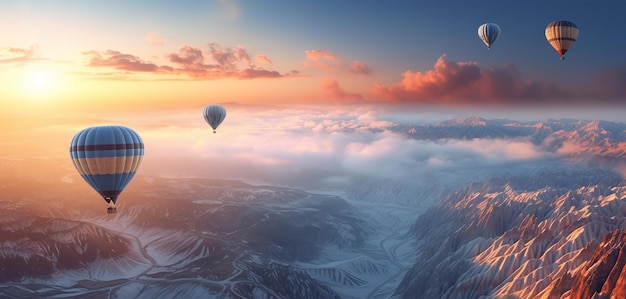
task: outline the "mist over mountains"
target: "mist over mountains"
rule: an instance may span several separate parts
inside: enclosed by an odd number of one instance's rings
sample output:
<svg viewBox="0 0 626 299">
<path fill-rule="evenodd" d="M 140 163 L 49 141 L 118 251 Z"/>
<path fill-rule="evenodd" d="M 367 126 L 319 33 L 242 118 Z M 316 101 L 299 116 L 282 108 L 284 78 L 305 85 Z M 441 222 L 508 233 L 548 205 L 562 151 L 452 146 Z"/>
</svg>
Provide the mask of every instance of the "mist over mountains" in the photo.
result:
<svg viewBox="0 0 626 299">
<path fill-rule="evenodd" d="M 380 123 L 373 125 L 326 123 L 315 138 L 334 138 L 339 153 L 321 151 L 305 153 L 320 167 L 279 162 L 288 152 L 266 154 L 274 158 L 272 184 L 249 183 L 243 180 L 138 175 L 121 197 L 117 215 L 106 215 L 104 203 L 85 185 L 65 161 L 5 159 L 0 162 L 1 176 L 0 247 L 0 295 L 10 298 L 36 297 L 93 298 L 119 297 L 150 298 L 348 298 L 567 298 L 619 295 L 624 286 L 623 231 L 626 227 L 625 185 L 622 172 L 626 145 L 626 123 L 566 119 L 529 122 L 471 117 L 430 124 Z M 292 177 L 289 183 L 278 184 L 284 172 Z M 56 171 L 37 172 L 43 162 Z M 280 132 L 285 136 L 300 136 L 293 132 Z"/>
</svg>

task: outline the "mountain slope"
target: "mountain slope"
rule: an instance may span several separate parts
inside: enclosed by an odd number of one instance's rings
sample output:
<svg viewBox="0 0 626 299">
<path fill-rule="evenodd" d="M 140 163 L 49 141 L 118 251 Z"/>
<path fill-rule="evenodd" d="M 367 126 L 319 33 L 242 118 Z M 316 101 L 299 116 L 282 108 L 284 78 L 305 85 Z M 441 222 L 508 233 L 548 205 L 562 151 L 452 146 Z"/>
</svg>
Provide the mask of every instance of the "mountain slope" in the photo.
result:
<svg viewBox="0 0 626 299">
<path fill-rule="evenodd" d="M 586 263 L 579 268 L 572 275 L 568 273 L 547 288 L 542 297 L 549 298 L 568 298 L 572 299 L 593 298 L 626 298 L 626 231 L 622 230 L 615 230 L 605 235 L 599 244 L 593 243 L 588 245 L 590 249 L 595 247 L 595 250 Z M 571 291 L 562 292 L 570 283 L 571 283 Z M 559 295 L 563 292 L 563 296 Z"/>
<path fill-rule="evenodd" d="M 474 184 L 451 194 L 419 218 L 411 231 L 420 243 L 420 255 L 396 290 L 396 296 L 404 298 L 478 298 L 482 296 L 493 297 L 538 298 L 552 284 L 560 280 L 562 284 L 557 288 L 551 288 L 560 296 L 572 288 L 572 282 L 566 278 L 566 274 L 577 270 L 590 258 L 597 243 L 608 233 L 618 229 L 626 229 L 626 190 L 620 175 L 607 170 L 592 169 L 588 170 L 546 171 L 531 175 L 494 178 L 481 184 Z"/>
</svg>

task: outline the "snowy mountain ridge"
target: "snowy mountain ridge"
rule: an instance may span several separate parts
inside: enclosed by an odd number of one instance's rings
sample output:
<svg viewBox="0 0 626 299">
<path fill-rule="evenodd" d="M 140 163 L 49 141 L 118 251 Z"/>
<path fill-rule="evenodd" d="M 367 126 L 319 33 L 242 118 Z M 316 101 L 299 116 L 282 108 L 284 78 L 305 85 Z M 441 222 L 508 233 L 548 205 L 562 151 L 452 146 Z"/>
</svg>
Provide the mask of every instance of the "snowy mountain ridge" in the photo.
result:
<svg viewBox="0 0 626 299">
<path fill-rule="evenodd" d="M 626 229 L 626 186 L 620 175 L 602 170 L 582 170 L 577 173 L 544 173 L 538 176 L 524 176 L 496 178 L 481 185 L 471 185 L 450 195 L 420 217 L 413 227 L 412 232 L 421 243 L 421 254 L 396 291 L 396 297 L 403 298 L 501 298 L 505 297 L 526 298 L 577 298 L 568 296 L 571 285 L 564 285 L 563 279 L 582 270 L 606 234 Z M 560 284 L 561 294 L 554 294 L 555 284 Z"/>
<path fill-rule="evenodd" d="M 626 154 L 626 124 L 596 120 L 553 119 L 537 122 L 522 122 L 502 119 L 488 120 L 478 117 L 469 117 L 471 118 L 447 120 L 433 125 L 397 125 L 391 130 L 399 132 L 416 139 L 436 140 L 451 139 L 469 140 L 478 138 L 495 139 L 529 138 L 533 144 L 565 155 L 576 156 L 592 154 L 599 157 L 616 158 L 624 158 Z"/>
</svg>

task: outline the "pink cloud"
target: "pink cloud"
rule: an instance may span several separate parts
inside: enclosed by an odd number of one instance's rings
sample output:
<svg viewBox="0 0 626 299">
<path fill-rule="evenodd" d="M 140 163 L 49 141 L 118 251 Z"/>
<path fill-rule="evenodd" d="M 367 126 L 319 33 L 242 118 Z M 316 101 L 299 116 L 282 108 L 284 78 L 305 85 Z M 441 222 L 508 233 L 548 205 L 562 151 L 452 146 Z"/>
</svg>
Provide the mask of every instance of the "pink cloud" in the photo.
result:
<svg viewBox="0 0 626 299">
<path fill-rule="evenodd" d="M 234 48 L 227 47 L 225 48 L 215 43 L 211 43 L 207 52 L 200 49 L 185 45 L 180 48 L 178 53 L 172 53 L 167 56 L 171 62 L 179 65 L 176 71 L 198 78 L 208 78 L 233 77 L 242 79 L 265 78 L 274 78 L 283 76 L 280 73 L 263 69 L 256 66 L 250 57 L 245 47 L 241 46 Z M 210 64 L 205 64 L 205 59 L 214 61 L 216 63 Z M 262 56 L 270 62 L 269 58 Z"/>
<path fill-rule="evenodd" d="M 213 43 L 209 45 L 209 50 L 207 53 L 208 58 L 213 59 L 220 67 L 222 69 L 226 71 L 233 70 L 237 69 L 237 64 L 240 63 L 246 64 L 248 66 L 254 66 L 247 52 L 245 47 L 239 46 L 236 48 L 232 48 L 228 47 L 224 48 L 219 45 L 220 44 Z"/>
<path fill-rule="evenodd" d="M 447 60 L 444 54 L 436 62 L 433 69 L 425 72 L 418 72 L 406 71 L 402 74 L 403 78 L 401 82 L 390 85 L 375 83 L 374 92 L 385 99 L 416 102 L 443 104 L 498 104 L 509 103 L 550 102 L 566 100 L 571 98 L 572 92 L 553 84 L 542 82 L 524 80 L 515 66 L 509 65 L 499 68 L 480 68 L 476 62 L 456 62 Z"/>
<path fill-rule="evenodd" d="M 88 60 L 88 66 L 95 67 L 108 67 L 129 72 L 151 72 L 156 74 L 185 75 L 195 79 L 203 79 L 234 78 L 243 79 L 266 78 L 276 78 L 284 76 L 278 72 L 256 66 L 244 46 L 239 46 L 235 48 L 224 47 L 212 42 L 206 50 L 186 45 L 181 46 L 176 53 L 170 53 L 165 56 L 170 65 L 158 65 L 143 60 L 136 56 L 111 50 L 103 51 L 91 51 L 82 53 Z M 272 62 L 266 56 L 260 55 L 262 60 Z"/>
<path fill-rule="evenodd" d="M 152 63 L 146 62 L 136 56 L 122 53 L 118 51 L 111 50 L 101 51 L 102 52 L 94 51 L 83 52 L 83 55 L 88 58 L 88 66 L 97 67 L 112 67 L 119 70 L 138 72 L 160 72 L 162 68 Z"/>
<path fill-rule="evenodd" d="M 145 38 L 147 42 L 157 45 L 163 45 L 165 44 L 163 40 L 158 36 L 158 33 L 152 32 L 151 32 L 147 34 Z"/>
<path fill-rule="evenodd" d="M 210 66 L 204 64 L 204 56 L 202 50 L 186 45 L 184 45 L 179 48 L 179 53 L 173 53 L 166 55 L 170 62 L 180 65 L 177 69 L 178 72 L 181 72 L 191 77 L 197 78 L 205 76 L 207 71 L 210 67 Z"/>
<path fill-rule="evenodd" d="M 323 81 L 321 86 L 323 94 L 331 99 L 337 99 L 345 101 L 358 101 L 363 100 L 363 95 L 356 93 L 349 93 L 344 91 L 340 86 L 337 80 L 328 78 Z"/>
</svg>

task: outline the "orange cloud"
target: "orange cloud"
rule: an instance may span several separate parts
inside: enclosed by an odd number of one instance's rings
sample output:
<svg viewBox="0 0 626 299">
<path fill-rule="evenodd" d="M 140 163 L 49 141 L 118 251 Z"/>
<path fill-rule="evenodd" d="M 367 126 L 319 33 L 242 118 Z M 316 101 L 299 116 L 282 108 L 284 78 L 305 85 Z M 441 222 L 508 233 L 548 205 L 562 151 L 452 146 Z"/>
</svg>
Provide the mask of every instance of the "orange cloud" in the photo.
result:
<svg viewBox="0 0 626 299">
<path fill-rule="evenodd" d="M 326 50 L 305 50 L 306 60 L 302 64 L 303 66 L 322 70 L 330 72 L 345 72 L 351 74 L 364 75 L 368 75 L 372 72 L 370 68 L 361 62 L 355 60 L 349 65 L 345 65 L 337 55 L 331 53 Z"/>
<path fill-rule="evenodd" d="M 515 66 L 509 65 L 499 68 L 487 68 L 481 69 L 476 62 L 458 62 L 450 61 L 443 55 L 436 62 L 433 69 L 425 72 L 419 72 L 405 71 L 401 82 L 392 85 L 374 84 L 374 93 L 385 99 L 415 102 L 443 104 L 489 104 L 543 102 L 550 102 L 566 100 L 572 97 L 572 92 L 553 84 L 524 80 Z"/>
<path fill-rule="evenodd" d="M 335 61 L 337 60 L 337 56 L 331 53 L 326 50 L 306 50 L 305 53 L 308 60 L 315 61 L 326 60 L 331 61 Z"/>
<path fill-rule="evenodd" d="M 349 93 L 344 91 L 340 86 L 337 80 L 328 78 L 323 81 L 321 86 L 323 94 L 331 99 L 336 99 L 350 102 L 363 100 L 363 95 L 356 93 Z"/>
</svg>

